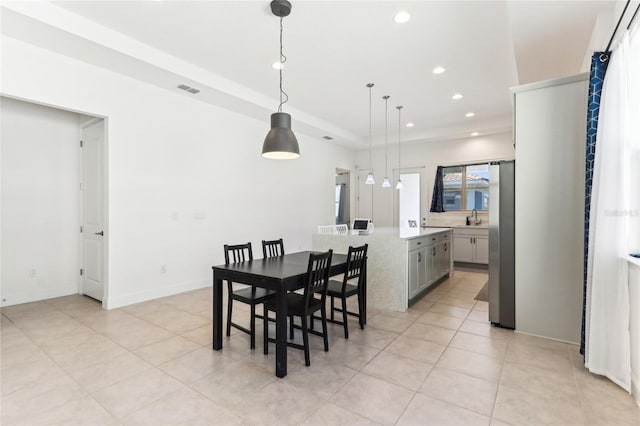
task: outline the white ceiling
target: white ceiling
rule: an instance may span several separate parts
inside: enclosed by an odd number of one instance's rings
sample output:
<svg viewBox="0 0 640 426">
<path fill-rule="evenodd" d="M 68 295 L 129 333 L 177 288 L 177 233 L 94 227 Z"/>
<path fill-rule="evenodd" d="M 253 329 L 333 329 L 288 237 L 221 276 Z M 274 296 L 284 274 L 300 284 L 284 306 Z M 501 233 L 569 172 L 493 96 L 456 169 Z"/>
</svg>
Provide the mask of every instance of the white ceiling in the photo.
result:
<svg viewBox="0 0 640 426">
<path fill-rule="evenodd" d="M 357 148 L 366 146 L 368 127 L 368 92 L 365 83 L 373 82 L 375 142 L 384 140 L 384 95 L 389 95 L 389 140 L 394 141 L 397 130 L 397 105 L 403 105 L 404 121 L 414 121 L 415 127 L 403 130 L 403 140 L 433 140 L 468 136 L 470 132 L 492 133 L 507 130 L 511 123 L 511 102 L 508 87 L 539 80 L 580 73 L 596 17 L 615 8 L 615 1 L 561 1 L 468 1 L 382 2 L 360 1 L 293 1 L 292 14 L 284 19 L 284 49 L 288 59 L 284 73 L 284 85 L 290 99 L 283 109 L 293 115 L 295 128 L 314 137 L 333 136 L 336 142 Z M 3 2 L 1 32 L 178 92 L 177 85 L 183 83 L 203 91 L 191 96 L 268 122 L 268 115 L 278 107 L 278 74 L 270 65 L 277 60 L 279 21 L 269 10 L 269 1 L 66 1 L 50 3 Z M 401 25 L 392 21 L 396 12 L 402 9 L 411 12 L 411 21 Z M 448 69 L 443 75 L 433 75 L 431 71 L 438 64 Z M 450 98 L 457 91 L 465 96 L 457 102 Z M 476 113 L 474 118 L 464 118 L 469 111 Z"/>
</svg>

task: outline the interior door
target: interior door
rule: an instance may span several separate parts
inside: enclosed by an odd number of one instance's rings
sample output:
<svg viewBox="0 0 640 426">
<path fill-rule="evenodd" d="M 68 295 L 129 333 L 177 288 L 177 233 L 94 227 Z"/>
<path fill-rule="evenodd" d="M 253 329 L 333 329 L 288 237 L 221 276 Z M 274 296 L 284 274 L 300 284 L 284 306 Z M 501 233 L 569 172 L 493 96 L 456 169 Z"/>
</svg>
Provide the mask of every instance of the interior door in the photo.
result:
<svg viewBox="0 0 640 426">
<path fill-rule="evenodd" d="M 403 184 L 403 188 L 397 191 L 398 195 L 398 225 L 400 229 L 420 226 L 420 187 L 421 175 L 419 171 L 414 173 L 405 173 L 399 174 Z"/>
<path fill-rule="evenodd" d="M 83 128 L 82 137 L 82 210 L 83 214 L 82 235 L 82 258 L 81 293 L 98 300 L 102 301 L 104 296 L 103 269 L 104 232 L 103 223 L 103 166 L 104 144 L 104 119 Z"/>
</svg>

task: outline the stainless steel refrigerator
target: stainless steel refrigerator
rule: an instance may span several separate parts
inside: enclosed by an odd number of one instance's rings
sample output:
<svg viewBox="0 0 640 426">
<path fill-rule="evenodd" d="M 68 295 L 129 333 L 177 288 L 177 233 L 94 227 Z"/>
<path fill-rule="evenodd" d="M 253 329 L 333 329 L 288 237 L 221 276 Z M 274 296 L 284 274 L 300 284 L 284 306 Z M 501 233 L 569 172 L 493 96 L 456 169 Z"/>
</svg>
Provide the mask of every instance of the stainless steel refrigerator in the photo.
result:
<svg viewBox="0 0 640 426">
<path fill-rule="evenodd" d="M 515 161 L 500 161 L 490 163 L 489 184 L 489 320 L 494 325 L 511 329 L 515 329 Z"/>
</svg>

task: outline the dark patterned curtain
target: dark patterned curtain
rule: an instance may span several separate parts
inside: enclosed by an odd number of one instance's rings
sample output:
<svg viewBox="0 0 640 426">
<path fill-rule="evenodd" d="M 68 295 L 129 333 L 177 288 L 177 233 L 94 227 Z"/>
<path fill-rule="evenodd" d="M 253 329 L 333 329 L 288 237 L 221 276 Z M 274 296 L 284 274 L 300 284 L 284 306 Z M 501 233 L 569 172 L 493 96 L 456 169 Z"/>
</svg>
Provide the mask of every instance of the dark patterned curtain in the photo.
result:
<svg viewBox="0 0 640 426">
<path fill-rule="evenodd" d="M 602 88 L 609 60 L 609 52 L 595 52 L 592 56 L 591 65 L 589 87 L 587 119 L 586 156 L 585 193 L 584 234 L 583 288 L 582 330 L 581 335 L 580 353 L 584 355 L 585 351 L 585 328 L 587 283 L 589 229 L 590 215 L 590 205 L 592 189 L 592 182 L 596 145 L 596 138 L 600 105 L 600 100 Z"/>
<path fill-rule="evenodd" d="M 443 183 L 443 166 L 438 166 L 435 179 L 431 207 L 430 212 L 444 212 L 443 197 L 444 188 Z"/>
</svg>

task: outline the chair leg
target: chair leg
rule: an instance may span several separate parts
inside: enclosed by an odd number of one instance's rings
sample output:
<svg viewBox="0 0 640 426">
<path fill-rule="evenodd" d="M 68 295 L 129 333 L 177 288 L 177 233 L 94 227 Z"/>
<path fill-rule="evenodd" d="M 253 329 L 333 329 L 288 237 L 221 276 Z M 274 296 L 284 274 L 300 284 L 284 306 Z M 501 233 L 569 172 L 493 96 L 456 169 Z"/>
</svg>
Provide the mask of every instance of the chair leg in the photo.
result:
<svg viewBox="0 0 640 426">
<path fill-rule="evenodd" d="M 302 318 L 302 323 L 303 341 L 305 360 L 305 364 L 306 366 L 310 366 L 309 344 L 308 335 L 308 328 L 307 317 L 303 315 Z"/>
<path fill-rule="evenodd" d="M 262 305 L 264 306 L 263 311 L 264 312 L 263 317 L 263 336 L 264 350 L 264 354 L 267 355 L 268 353 L 268 311 L 266 305 Z"/>
<path fill-rule="evenodd" d="M 331 308 L 330 317 L 333 322 L 335 320 L 334 315 L 334 309 L 335 311 L 334 303 L 334 295 L 330 296 L 331 302 Z"/>
<path fill-rule="evenodd" d="M 321 314 L 323 331 L 324 347 L 324 351 L 327 352 L 329 351 L 328 335 L 327 322 L 326 308 L 324 305 L 321 309 Z"/>
<path fill-rule="evenodd" d="M 347 310 L 346 299 L 344 296 L 342 299 L 342 309 L 343 323 L 345 339 L 349 339 L 348 330 L 348 325 Z"/>
<path fill-rule="evenodd" d="M 252 350 L 255 349 L 255 337 L 256 333 L 255 320 L 255 304 L 251 304 L 251 308 L 250 329 L 250 336 L 251 346 L 250 346 Z"/>
<path fill-rule="evenodd" d="M 294 318 L 293 316 L 289 316 L 289 329 L 290 339 L 294 339 Z"/>
<path fill-rule="evenodd" d="M 359 324 L 361 329 L 364 329 L 364 322 L 363 307 L 364 309 L 363 300 L 363 295 L 361 295 L 359 291 L 358 294 L 358 316 Z"/>
<path fill-rule="evenodd" d="M 230 337 L 231 326 L 232 310 L 233 300 L 229 294 L 228 300 L 227 311 L 227 320 L 226 335 Z"/>
</svg>

